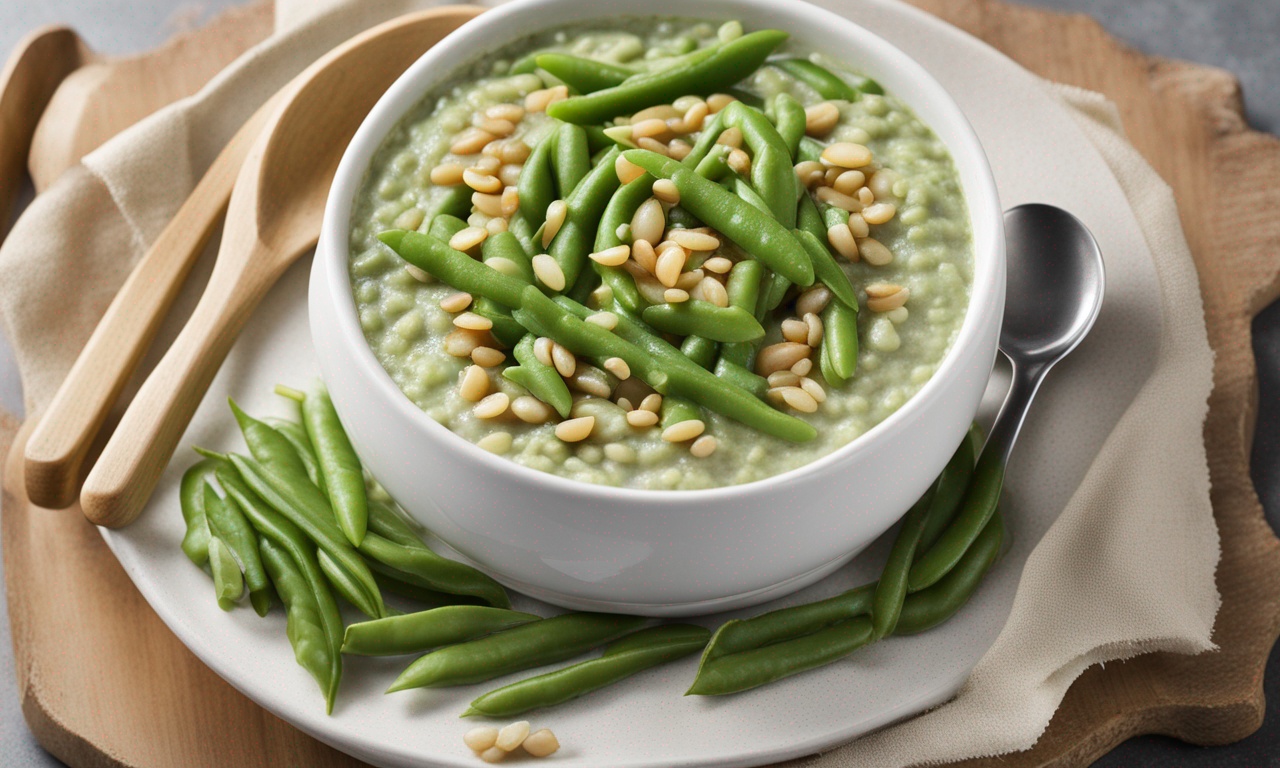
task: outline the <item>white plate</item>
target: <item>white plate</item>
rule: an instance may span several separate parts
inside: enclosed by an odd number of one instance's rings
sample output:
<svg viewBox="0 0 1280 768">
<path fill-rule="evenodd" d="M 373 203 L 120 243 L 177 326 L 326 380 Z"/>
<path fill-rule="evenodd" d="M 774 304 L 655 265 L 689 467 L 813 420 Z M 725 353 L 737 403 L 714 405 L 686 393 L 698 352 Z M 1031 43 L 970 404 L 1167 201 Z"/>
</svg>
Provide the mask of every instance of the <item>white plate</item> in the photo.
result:
<svg viewBox="0 0 1280 768">
<path fill-rule="evenodd" d="M 1090 339 L 1053 373 L 1027 423 L 1008 475 L 1004 510 L 1013 532 L 1013 545 L 970 604 L 947 625 L 918 637 L 889 639 L 826 668 L 724 700 L 682 697 L 697 663 L 688 658 L 549 711 L 529 713 L 535 726 L 552 725 L 564 746 L 555 761 L 559 766 L 751 766 L 812 753 L 939 704 L 952 696 L 1004 625 L 1024 561 L 1072 493 L 1101 443 L 1152 368 L 1160 319 L 1152 259 L 1126 199 L 1102 159 L 1041 82 L 980 42 L 915 9 L 885 0 L 827 0 L 823 4 L 889 39 L 925 65 L 955 96 L 985 143 L 1006 207 L 1033 200 L 1061 205 L 1081 217 L 1095 233 L 1107 257 L 1107 300 Z M 474 766 L 479 763 L 460 738 L 471 723 L 456 717 L 477 694 L 509 680 L 462 688 L 380 694 L 408 659 L 347 659 L 335 714 L 326 718 L 319 688 L 294 661 L 279 610 L 262 620 L 246 607 L 226 614 L 217 608 L 208 577 L 186 560 L 179 547 L 183 527 L 177 503 L 178 479 L 194 456 L 183 449 L 162 479 L 148 509 L 134 526 L 102 534 L 132 579 L 166 624 L 209 666 L 256 702 L 322 741 L 379 766 Z M 288 413 L 271 389 L 276 382 L 304 383 L 316 370 L 305 310 L 308 262 L 288 272 L 245 329 L 180 444 L 239 450 L 240 444 L 225 403 L 230 394 L 253 413 Z M 800 593 L 748 612 L 707 617 L 699 622 L 712 627 L 729 617 L 824 597 L 875 578 L 887 550 L 887 538 L 830 577 Z M 547 612 L 547 607 L 517 596 L 516 608 Z"/>
</svg>

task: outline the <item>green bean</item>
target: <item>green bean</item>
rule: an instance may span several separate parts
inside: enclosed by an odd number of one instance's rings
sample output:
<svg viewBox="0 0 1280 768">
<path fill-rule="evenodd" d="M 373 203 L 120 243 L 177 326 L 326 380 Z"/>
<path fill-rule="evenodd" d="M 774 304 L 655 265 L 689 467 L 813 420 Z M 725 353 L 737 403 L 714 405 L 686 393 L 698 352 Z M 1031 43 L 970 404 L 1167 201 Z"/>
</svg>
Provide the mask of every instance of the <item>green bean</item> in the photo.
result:
<svg viewBox="0 0 1280 768">
<path fill-rule="evenodd" d="M 504 306 L 514 308 L 520 306 L 521 294 L 529 284 L 517 278 L 506 275 L 486 266 L 435 238 L 401 230 L 393 230 L 379 234 L 378 238 L 391 247 L 406 261 L 434 275 L 457 290 L 490 298 Z"/>
<path fill-rule="evenodd" d="M 735 362 L 722 356 L 716 361 L 714 372 L 718 378 L 733 386 L 746 390 L 758 398 L 766 398 L 769 387 L 767 380 L 763 377 Z"/>
<path fill-rule="evenodd" d="M 704 120 L 703 126 L 690 151 L 680 162 L 688 168 L 696 169 L 717 146 L 725 146 L 718 144 L 718 139 L 726 128 L 724 110 L 722 109 Z M 730 148 L 723 150 L 716 150 L 727 154 Z"/>
<path fill-rule="evenodd" d="M 1004 478 L 1004 464 L 998 451 L 984 451 L 978 460 L 961 507 L 953 520 L 942 532 L 935 543 L 916 561 L 911 570 L 908 583 L 910 592 L 916 592 L 931 586 L 948 573 L 961 559 L 984 530 L 996 510 Z"/>
<path fill-rule="evenodd" d="M 936 482 L 910 508 L 904 517 L 876 587 L 872 607 L 872 621 L 874 638 L 878 639 L 892 634 L 898 621 L 907 592 L 907 578 L 935 492 Z"/>
<path fill-rule="evenodd" d="M 443 687 L 476 683 L 526 669 L 563 661 L 636 630 L 645 622 L 645 618 L 599 613 L 569 613 L 516 627 L 501 633 L 443 648 L 420 657 L 406 668 L 389 689 L 387 693 L 418 687 Z"/>
<path fill-rule="evenodd" d="M 304 466 L 306 473 L 313 483 L 328 498 L 328 493 L 319 463 L 304 427 L 300 423 L 284 419 L 270 419 L 266 422 L 290 442 Z"/>
<path fill-rule="evenodd" d="M 305 478 L 309 481 L 304 463 L 299 454 L 290 441 L 268 424 L 245 413 L 230 397 L 228 403 L 251 453 L 257 461 L 271 466 L 287 478 L 297 480 Z"/>
<path fill-rule="evenodd" d="M 863 77 L 857 89 L 829 70 L 806 59 L 791 58 L 771 61 L 770 64 L 782 70 L 815 90 L 825 99 L 855 101 L 864 93 L 883 94 L 883 89 L 875 81 Z"/>
<path fill-rule="evenodd" d="M 369 530 L 399 545 L 411 547 L 426 548 L 419 535 L 409 523 L 405 521 L 400 512 L 389 503 L 373 499 L 369 499 Z"/>
<path fill-rule="evenodd" d="M 524 249 L 516 235 L 509 231 L 505 231 L 486 237 L 481 248 L 482 260 L 486 265 L 498 258 L 506 259 L 514 264 L 518 269 L 518 277 L 531 285 L 534 281 L 534 274 L 531 262 L 531 258 Z"/>
<path fill-rule="evenodd" d="M 331 713 L 341 673 L 341 658 L 340 649 L 343 632 L 342 618 L 331 590 L 317 563 L 314 547 L 299 528 L 263 501 L 254 493 L 230 464 L 222 462 L 215 471 L 218 481 L 229 497 L 234 499 L 262 538 L 287 553 L 306 583 L 307 591 L 315 601 L 325 639 L 328 674 L 323 676 L 313 673 L 326 693 L 327 711 Z M 293 611 L 291 606 L 296 594 L 297 585 L 292 582 L 286 585 L 276 580 L 275 585 L 288 611 Z M 311 672 L 314 665 L 299 659 L 299 663 Z M 295 657 L 299 653 L 298 642 L 291 636 L 295 649 Z M 270 569 L 274 567 L 270 562 L 264 564 Z"/>
<path fill-rule="evenodd" d="M 599 252 L 623 244 L 623 239 L 617 235 L 619 228 L 629 222 L 640 205 L 650 197 L 654 177 L 646 173 L 619 188 L 608 201 L 601 215 L 594 245 L 595 252 Z M 639 292 L 630 276 L 621 268 L 604 265 L 593 261 L 592 268 L 611 289 L 616 300 L 629 309 L 638 312 L 648 305 Z"/>
<path fill-rule="evenodd" d="M 732 307 L 721 307 L 702 300 L 692 299 L 678 304 L 659 304 L 648 307 L 642 314 L 644 322 L 657 330 L 682 336 L 695 335 L 721 342 L 743 342 L 763 338 L 765 330 L 751 313 Z"/>
<path fill-rule="evenodd" d="M 454 235 L 468 227 L 467 223 L 459 217 L 442 213 L 434 218 L 426 234 L 447 243 Z"/>
<path fill-rule="evenodd" d="M 519 211 L 531 226 L 535 227 L 545 221 L 547 209 L 556 196 L 556 183 L 553 171 L 553 163 L 556 153 L 557 131 L 552 131 L 534 148 L 523 167 L 517 181 L 517 186 L 519 201 Z"/>
<path fill-rule="evenodd" d="M 180 487 L 180 505 L 186 528 L 181 547 L 188 558 L 197 566 L 204 566 L 209 560 L 208 545 L 210 534 L 205 511 L 203 487 L 208 476 L 212 474 L 217 465 L 214 459 L 202 459 L 187 470 L 182 477 Z"/>
<path fill-rule="evenodd" d="M 663 398 L 661 409 L 661 425 L 664 430 L 669 427 L 682 422 L 694 420 L 701 420 L 702 416 L 700 408 L 690 401 L 677 396 L 672 395 Z"/>
<path fill-rule="evenodd" d="M 374 573 L 375 580 L 383 594 L 390 594 L 425 605 L 435 607 L 454 605 L 481 605 L 483 601 L 474 597 L 453 595 L 429 589 L 401 580 L 400 575 L 391 569 L 371 561 L 370 566 Z M 388 605 L 388 614 L 391 615 L 392 609 Z"/>
<path fill-rule="evenodd" d="M 556 148 L 553 164 L 560 198 L 566 200 L 590 169 L 591 165 L 586 132 L 581 126 L 565 123 L 557 129 Z"/>
<path fill-rule="evenodd" d="M 303 422 L 318 459 L 331 505 L 339 527 L 352 545 L 358 547 L 367 529 L 368 505 L 362 467 L 323 383 L 317 378 L 302 405 Z"/>
<path fill-rule="evenodd" d="M 260 616 L 265 616 L 271 607 L 271 588 L 260 558 L 258 537 L 234 500 L 221 498 L 206 480 L 203 490 L 203 504 L 211 536 L 217 538 L 232 551 L 244 576 L 244 585 L 250 592 L 251 604 Z"/>
<path fill-rule="evenodd" d="M 527 388 L 533 396 L 553 407 L 562 418 L 568 418 L 572 405 L 572 396 L 564 380 L 554 368 L 539 361 L 534 353 L 535 336 L 527 333 L 516 346 L 513 353 L 521 369 L 527 372 L 525 381 L 515 381 Z M 510 378 L 507 374 L 512 368 L 505 369 L 503 375 Z"/>
<path fill-rule="evenodd" d="M 836 261 L 827 246 L 825 236 L 820 239 L 807 230 L 795 229 L 793 233 L 809 255 L 812 262 L 817 279 L 829 288 L 836 300 L 855 312 L 858 307 L 857 296 L 852 284 L 844 270 Z"/>
<path fill-rule="evenodd" d="M 748 690 L 791 675 L 831 663 L 874 641 L 871 621 L 865 617 L 857 617 L 830 626 L 813 633 L 760 648 L 740 652 L 729 657 L 711 660 L 703 663 L 693 684 L 685 695 L 722 695 Z"/>
<path fill-rule="evenodd" d="M 703 222 L 695 217 L 679 204 L 670 208 L 667 213 L 667 224 L 669 228 L 676 229 L 694 229 L 704 226 Z"/>
<path fill-rule="evenodd" d="M 525 679 L 487 693 L 475 699 L 463 716 L 482 715 L 492 717 L 504 717 L 539 708 L 553 706 L 613 684 L 647 669 L 687 656 L 703 649 L 711 633 L 703 627 L 685 624 L 668 624 L 638 631 L 607 646 L 602 656 L 541 675 Z"/>
<path fill-rule="evenodd" d="M 833 387 L 841 387 L 856 371 L 858 348 L 857 323 L 857 311 L 839 301 L 830 301 L 821 315 L 823 326 L 823 334 L 819 357 L 819 367 L 828 384 Z"/>
<path fill-rule="evenodd" d="M 973 435 L 979 431 L 975 424 L 958 447 L 935 483 L 935 491 L 916 551 L 917 558 L 930 549 L 953 519 L 960 506 L 973 474 L 975 450 Z"/>
<path fill-rule="evenodd" d="M 431 207 L 425 212 L 423 221 L 430 227 L 438 217 L 443 215 L 460 220 L 468 216 L 472 209 L 472 189 L 464 183 L 445 187 L 445 191 Z"/>
<path fill-rule="evenodd" d="M 363 588 L 359 581 L 322 549 L 317 551 L 317 560 L 321 571 L 338 594 L 344 596 L 360 594 Z M 376 619 L 381 617 L 368 613 L 360 604 L 352 603 L 353 606 L 371 619 Z M 389 614 L 389 608 L 384 607 L 384 616 Z M 373 580 L 376 587 L 377 583 L 376 576 Z"/>
<path fill-rule="evenodd" d="M 628 115 L 657 104 L 668 103 L 685 94 L 707 95 L 732 85 L 761 66 L 770 53 L 787 39 L 787 33 L 775 30 L 761 30 L 740 37 L 734 40 L 695 51 L 676 66 L 636 75 L 617 86 L 555 102 L 547 107 L 547 113 L 550 117 L 578 124 L 598 124 L 620 115 Z"/>
<path fill-rule="evenodd" d="M 536 59 L 538 55 L 541 55 L 542 51 L 535 51 L 525 55 L 513 62 L 508 70 L 509 75 L 529 74 L 534 72 L 537 68 Z"/>
<path fill-rule="evenodd" d="M 265 537 L 260 544 L 263 563 L 285 607 L 287 619 L 287 634 L 297 662 L 313 677 L 326 697 L 328 711 L 331 713 L 341 667 L 333 662 L 337 656 L 330 647 L 320 605 L 302 571 L 289 555 L 288 551 Z"/>
<path fill-rule="evenodd" d="M 566 218 L 551 243 L 548 252 L 555 260 L 564 274 L 567 286 L 575 283 L 584 265 L 596 237 L 598 224 L 611 196 L 620 184 L 615 169 L 615 160 L 620 151 L 615 147 L 607 152 L 597 165 L 589 171 L 566 199 L 567 210 Z"/>
<path fill-rule="evenodd" d="M 490 332 L 503 346 L 512 347 L 525 335 L 525 329 L 514 320 L 506 308 L 487 298 L 482 297 L 473 304 L 471 311 L 476 314 L 490 320 L 493 324 Z"/>
<path fill-rule="evenodd" d="M 783 275 L 776 272 L 770 274 L 762 290 L 757 307 L 757 316 L 762 317 L 773 311 L 783 302 L 791 285 L 790 281 Z"/>
<path fill-rule="evenodd" d="M 698 175 L 713 181 L 721 181 L 732 172 L 727 164 L 727 158 L 732 148 L 727 145 L 717 143 L 709 148 L 705 155 L 694 167 L 694 172 Z"/>
<path fill-rule="evenodd" d="M 583 127 L 587 134 L 588 140 L 588 146 L 593 158 L 597 157 L 601 153 L 608 149 L 613 147 L 616 143 L 604 132 L 605 128 L 601 125 L 585 125 Z"/>
<path fill-rule="evenodd" d="M 674 160 L 646 150 L 630 150 L 622 154 L 630 161 L 657 176 L 671 179 L 676 185 L 683 205 L 698 218 L 722 233 L 753 257 L 798 285 L 807 286 L 814 282 L 813 266 L 807 254 L 787 229 L 770 217 L 762 217 L 748 204 Z"/>
<path fill-rule="evenodd" d="M 987 572 L 999 556 L 1004 534 L 1003 520 L 998 510 L 993 514 L 976 539 L 961 559 L 948 573 L 932 586 L 908 596 L 895 630 L 895 634 L 908 635 L 925 631 L 947 620 L 968 601 Z"/>
<path fill-rule="evenodd" d="M 628 78 L 637 73 L 631 69 L 593 59 L 553 52 L 538 55 L 535 60 L 537 67 L 548 72 L 573 89 L 582 94 L 590 93 L 619 85 Z"/>
<path fill-rule="evenodd" d="M 805 136 L 807 118 L 804 106 L 790 94 L 780 93 L 775 98 L 773 104 L 777 121 L 777 130 L 789 150 L 790 157 L 794 159 L 798 151 L 800 140 Z"/>
<path fill-rule="evenodd" d="M 791 162 L 792 150 L 764 113 L 741 102 L 732 102 L 723 109 L 726 127 L 735 126 L 741 130 L 744 141 L 753 152 L 750 173 L 752 186 L 765 202 L 776 220 L 788 229 L 795 226 L 795 202 L 799 193 L 799 184 Z"/>
<path fill-rule="evenodd" d="M 382 656 L 418 653 L 434 648 L 456 644 L 541 619 L 537 615 L 484 606 L 445 606 L 435 609 L 351 624 L 346 629 L 342 652 L 346 654 L 368 656 Z"/>
<path fill-rule="evenodd" d="M 341 567 L 350 575 L 344 584 L 359 585 L 360 591 L 342 594 L 346 599 L 367 615 L 376 616 L 385 615 L 385 608 L 375 582 L 367 566 L 337 526 L 327 502 L 315 487 L 308 482 L 304 485 L 282 471 L 279 465 L 267 466 L 255 460 L 232 453 L 228 458 L 249 488 L 270 506 L 302 530 Z M 334 584 L 341 588 L 343 584 Z"/>
<path fill-rule="evenodd" d="M 595 270 L 582 270 L 579 274 L 577 280 L 566 295 L 581 303 L 589 301 L 593 293 L 602 283 L 602 278 Z"/>
<path fill-rule="evenodd" d="M 722 180 L 722 186 L 758 210 L 766 214 L 772 215 L 769 204 L 747 181 L 737 174 L 734 173 Z"/>
<path fill-rule="evenodd" d="M 517 210 L 514 215 L 510 218 L 507 231 L 516 238 L 525 254 L 527 259 L 531 259 L 533 255 L 541 252 L 540 241 L 535 247 L 534 234 L 535 228 L 524 215 L 521 211 Z"/>
<path fill-rule="evenodd" d="M 494 607 L 507 608 L 510 602 L 505 590 L 493 579 L 470 565 L 444 557 L 425 547 L 401 545 L 370 531 L 366 536 L 360 548 L 362 554 L 379 563 L 395 570 L 401 580 L 437 591 L 479 597 Z"/>
<path fill-rule="evenodd" d="M 231 611 L 244 592 L 244 583 L 239 564 L 235 559 L 229 546 L 215 535 L 210 537 L 208 544 L 209 563 L 218 605 L 223 611 Z"/>
<path fill-rule="evenodd" d="M 797 152 L 797 162 L 808 161 L 820 162 L 822 152 L 826 149 L 826 145 L 819 141 L 810 137 L 806 136 L 800 140 Z"/>
<path fill-rule="evenodd" d="M 731 270 L 726 286 L 730 306 L 752 313 L 759 321 L 765 314 L 756 312 L 762 276 L 764 271 L 759 262 L 752 260 L 744 260 L 735 264 Z M 748 342 L 723 345 L 720 352 L 720 360 L 745 371 L 753 364 L 758 344 Z M 728 375 L 724 374 L 718 361 L 715 373 L 722 378 L 733 376 L 732 370 Z M 755 392 L 758 387 L 753 384 L 748 390 Z"/>
<path fill-rule="evenodd" d="M 703 368 L 710 370 L 714 368 L 717 357 L 717 353 L 719 346 L 716 341 L 697 335 L 688 335 L 681 346 L 681 352 L 689 359 Z"/>
</svg>

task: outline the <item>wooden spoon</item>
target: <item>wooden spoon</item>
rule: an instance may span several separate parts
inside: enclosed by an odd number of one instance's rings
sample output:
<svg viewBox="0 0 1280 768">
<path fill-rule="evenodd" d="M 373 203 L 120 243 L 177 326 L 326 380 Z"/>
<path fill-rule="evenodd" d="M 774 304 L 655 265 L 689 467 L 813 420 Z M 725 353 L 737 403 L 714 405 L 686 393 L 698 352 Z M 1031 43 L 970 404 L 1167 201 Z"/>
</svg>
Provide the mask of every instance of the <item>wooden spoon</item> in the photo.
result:
<svg viewBox="0 0 1280 768">
<path fill-rule="evenodd" d="M 341 156 L 355 130 L 381 94 L 421 53 L 483 9 L 467 6 L 447 6 L 399 18 L 368 31 L 339 47 L 304 72 L 286 90 L 280 107 L 253 148 L 237 180 L 218 257 L 208 285 L 188 323 L 137 394 L 85 482 L 80 499 L 88 520 L 111 528 L 130 524 L 143 508 L 217 370 L 256 305 L 288 266 L 317 242 L 325 200 Z"/>
</svg>

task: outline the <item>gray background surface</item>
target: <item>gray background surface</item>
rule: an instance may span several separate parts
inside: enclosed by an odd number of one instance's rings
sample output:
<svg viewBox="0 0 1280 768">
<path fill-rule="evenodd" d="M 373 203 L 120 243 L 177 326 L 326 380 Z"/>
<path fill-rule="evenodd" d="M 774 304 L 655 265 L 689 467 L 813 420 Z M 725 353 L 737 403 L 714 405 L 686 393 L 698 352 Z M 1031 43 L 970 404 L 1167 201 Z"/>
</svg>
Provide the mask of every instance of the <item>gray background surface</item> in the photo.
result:
<svg viewBox="0 0 1280 768">
<path fill-rule="evenodd" d="M 1116 36 L 1147 52 L 1206 63 L 1230 70 L 1242 81 L 1250 123 L 1260 129 L 1280 134 L 1280 0 L 1028 0 L 1032 5 L 1092 15 Z M 77 29 L 97 52 L 127 54 L 155 47 L 173 33 L 237 2 L 233 0 L 207 0 L 198 4 L 176 0 L 3 0 L 0 4 L 0 56 L 6 55 L 23 35 L 43 24 L 66 23 Z M 1265 688 L 1270 707 L 1261 731 L 1232 746 L 1204 749 L 1161 737 L 1133 738 L 1094 765 L 1110 768 L 1156 767 L 1255 768 L 1280 765 L 1280 653 L 1274 652 L 1266 673 Z M 1273 528 L 1280 525 L 1280 302 L 1261 314 L 1252 327 L 1260 381 L 1260 408 L 1252 465 L 1253 477 Z M 0 764 L 17 768 L 43 768 L 62 764 L 41 749 L 23 723 L 16 689 L 6 604 L 0 600 Z M 21 387 L 8 347 L 0 337 L 0 406 L 21 412 Z"/>
</svg>

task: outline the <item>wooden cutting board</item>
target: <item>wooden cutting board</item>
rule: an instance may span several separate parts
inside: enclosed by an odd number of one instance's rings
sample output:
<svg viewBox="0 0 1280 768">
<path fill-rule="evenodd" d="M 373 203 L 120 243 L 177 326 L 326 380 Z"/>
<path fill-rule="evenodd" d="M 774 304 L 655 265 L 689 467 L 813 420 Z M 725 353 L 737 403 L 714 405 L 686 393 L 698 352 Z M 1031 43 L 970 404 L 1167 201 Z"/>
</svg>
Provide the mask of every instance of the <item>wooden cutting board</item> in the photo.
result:
<svg viewBox="0 0 1280 768">
<path fill-rule="evenodd" d="M 1194 657 L 1155 654 L 1088 670 L 1071 688 L 1049 728 L 1033 750 L 993 760 L 970 760 L 965 766 L 1086 766 L 1132 734 L 1162 733 L 1202 745 L 1228 744 L 1257 730 L 1264 713 L 1262 682 L 1267 657 L 1280 629 L 1280 544 L 1266 523 L 1248 471 L 1258 387 L 1249 334 L 1252 317 L 1280 294 L 1280 185 L 1280 140 L 1247 129 L 1238 84 L 1228 72 L 1145 56 L 1124 47 L 1086 17 L 1067 17 L 992 0 L 912 0 L 915 4 L 987 41 L 1041 76 L 1102 92 L 1119 105 L 1129 137 L 1175 190 L 1188 239 L 1199 270 L 1210 342 L 1216 352 L 1215 386 L 1204 431 L 1223 552 L 1217 578 L 1223 601 L 1213 636 L 1221 651 Z M 33 508 L 23 494 L 21 453 L 27 431 L 0 414 L 0 448 L 12 444 L 3 474 L 3 553 L 19 687 L 27 722 L 46 749 L 73 766 L 353 766 L 359 763 L 304 735 L 239 694 L 200 662 L 160 623 L 78 508 L 57 512 Z"/>
</svg>

